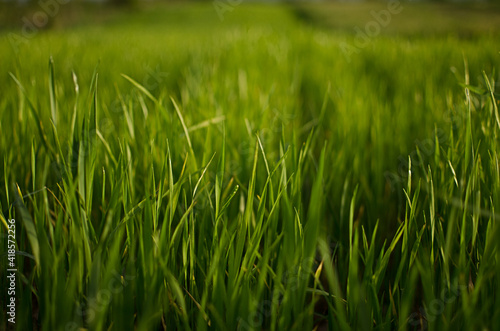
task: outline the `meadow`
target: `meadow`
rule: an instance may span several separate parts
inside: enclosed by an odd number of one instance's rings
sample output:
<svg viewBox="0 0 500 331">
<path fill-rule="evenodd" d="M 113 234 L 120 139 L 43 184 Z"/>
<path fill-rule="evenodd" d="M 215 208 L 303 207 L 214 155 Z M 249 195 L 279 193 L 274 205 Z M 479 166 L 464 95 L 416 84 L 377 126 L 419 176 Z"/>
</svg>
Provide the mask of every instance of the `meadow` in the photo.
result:
<svg viewBox="0 0 500 331">
<path fill-rule="evenodd" d="M 71 4 L 61 6 L 47 26 L 27 33 L 18 21 L 0 29 L 0 184 L 2 329 L 43 330 L 500 330 L 500 165 L 498 67 L 500 56 L 498 7 L 479 8 L 468 18 L 466 10 L 449 11 L 446 20 L 423 20 L 438 9 L 429 5 L 406 4 L 377 30 L 373 11 L 389 10 L 386 3 L 359 4 L 349 11 L 346 4 L 227 4 L 221 16 L 212 3 L 147 4 L 131 10 L 92 5 L 85 14 L 76 14 Z M 15 268 L 15 325 L 8 321 L 8 268 Z M 14 248 L 10 248 L 8 229 L 15 229 Z M 38 8 L 23 13 L 29 21 Z M 477 23 L 459 24 L 465 17 Z"/>
</svg>

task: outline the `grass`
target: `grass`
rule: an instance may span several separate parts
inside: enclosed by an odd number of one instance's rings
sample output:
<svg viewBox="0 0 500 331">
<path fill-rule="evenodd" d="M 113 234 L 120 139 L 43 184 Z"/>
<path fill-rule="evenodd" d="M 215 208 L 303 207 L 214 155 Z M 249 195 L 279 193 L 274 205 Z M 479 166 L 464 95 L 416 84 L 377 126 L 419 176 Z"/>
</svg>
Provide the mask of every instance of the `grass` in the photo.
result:
<svg viewBox="0 0 500 331">
<path fill-rule="evenodd" d="M 495 90 L 499 52 L 496 39 L 486 33 L 470 39 L 454 35 L 410 38 L 383 33 L 358 52 L 347 56 L 338 45 L 355 43 L 354 33 L 334 31 L 304 23 L 297 15 L 297 8 L 265 5 L 238 5 L 220 21 L 211 4 L 148 7 L 134 15 L 123 11 L 105 20 L 106 29 L 86 24 L 41 32 L 15 49 L 9 41 L 16 29 L 4 30 L 0 43 L 1 76 L 0 129 L 2 188 L 0 194 L 2 230 L 10 218 L 16 219 L 17 330 L 173 330 L 212 330 L 487 329 L 500 328 L 500 267 L 498 252 L 500 192 L 498 94 Z M 8 325 L 5 310 L 0 317 L 1 326 Z M 9 287 L 2 271 L 1 288 Z M 2 303 L 9 298 L 3 290 Z"/>
</svg>

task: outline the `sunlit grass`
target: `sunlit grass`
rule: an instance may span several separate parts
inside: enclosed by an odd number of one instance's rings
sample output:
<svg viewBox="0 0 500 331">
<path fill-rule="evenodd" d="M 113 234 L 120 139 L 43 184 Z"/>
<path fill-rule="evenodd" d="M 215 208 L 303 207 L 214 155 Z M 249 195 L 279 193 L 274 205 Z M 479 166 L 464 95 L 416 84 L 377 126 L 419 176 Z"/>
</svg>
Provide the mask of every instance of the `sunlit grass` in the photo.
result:
<svg viewBox="0 0 500 331">
<path fill-rule="evenodd" d="M 239 330 L 384 329 L 496 329 L 500 327 L 498 250 L 500 193 L 498 95 L 495 91 L 499 51 L 496 40 L 487 37 L 466 41 L 451 37 L 414 40 L 383 36 L 374 38 L 369 46 L 348 57 L 339 47 L 340 42 L 354 42 L 353 36 L 304 26 L 288 8 L 239 5 L 221 22 L 210 6 L 156 8 L 136 16 L 120 16 L 104 30 L 89 25 L 41 33 L 15 52 L 6 38 L 1 39 L 1 67 L 0 132 L 2 187 L 0 194 L 2 229 L 7 219 L 16 218 L 18 253 L 17 329 L 22 330 L 158 330 Z"/>
</svg>

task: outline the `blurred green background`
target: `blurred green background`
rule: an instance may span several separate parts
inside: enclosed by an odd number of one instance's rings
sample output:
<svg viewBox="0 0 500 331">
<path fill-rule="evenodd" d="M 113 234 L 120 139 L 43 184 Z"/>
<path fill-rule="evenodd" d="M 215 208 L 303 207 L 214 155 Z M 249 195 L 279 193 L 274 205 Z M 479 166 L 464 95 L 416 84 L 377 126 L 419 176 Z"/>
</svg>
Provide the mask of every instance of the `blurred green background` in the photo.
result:
<svg viewBox="0 0 500 331">
<path fill-rule="evenodd" d="M 2 227 L 10 216 L 19 221 L 18 250 L 31 255 L 19 257 L 19 329 L 65 330 L 238 329 L 300 330 L 375 329 L 498 329 L 500 325 L 498 241 L 500 197 L 498 101 L 500 8 L 496 2 L 256 2 L 219 0 L 203 2 L 0 2 L 0 151 Z M 91 305 L 113 276 L 115 270 L 124 285 L 127 274 L 134 279 L 97 310 Z M 462 289 L 438 314 L 431 309 L 443 291 Z M 12 206 L 19 191 L 23 207 Z M 35 233 L 24 230 L 29 223 L 36 229 Z M 273 303 L 262 311 L 262 303 Z"/>
</svg>

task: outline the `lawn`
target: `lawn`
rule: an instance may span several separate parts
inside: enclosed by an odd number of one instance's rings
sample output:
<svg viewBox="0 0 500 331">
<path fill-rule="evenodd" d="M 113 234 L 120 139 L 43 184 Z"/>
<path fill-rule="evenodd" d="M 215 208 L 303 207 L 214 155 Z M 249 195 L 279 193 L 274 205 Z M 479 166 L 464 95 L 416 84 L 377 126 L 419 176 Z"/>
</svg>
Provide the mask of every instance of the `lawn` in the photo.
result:
<svg viewBox="0 0 500 331">
<path fill-rule="evenodd" d="M 99 5 L 63 4 L 43 28 L 27 31 L 22 20 L 8 19 L 0 31 L 0 140 L 1 302 L 0 329 L 35 330 L 414 330 L 500 330 L 500 186 L 499 93 L 494 90 L 500 81 L 499 10 L 496 6 L 457 7 L 401 3 L 384 25 L 371 14 L 390 10 L 387 4 L 252 4 L 231 2 L 144 4 L 132 10 Z M 21 11 L 29 22 L 40 9 L 35 5 Z M 436 19 L 445 10 L 448 18 Z"/>
</svg>

